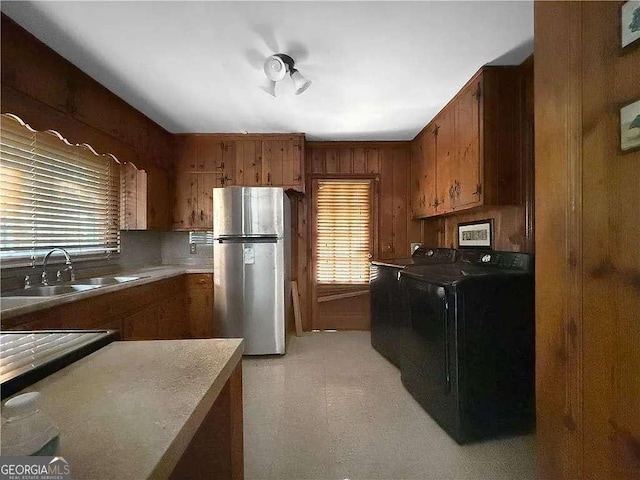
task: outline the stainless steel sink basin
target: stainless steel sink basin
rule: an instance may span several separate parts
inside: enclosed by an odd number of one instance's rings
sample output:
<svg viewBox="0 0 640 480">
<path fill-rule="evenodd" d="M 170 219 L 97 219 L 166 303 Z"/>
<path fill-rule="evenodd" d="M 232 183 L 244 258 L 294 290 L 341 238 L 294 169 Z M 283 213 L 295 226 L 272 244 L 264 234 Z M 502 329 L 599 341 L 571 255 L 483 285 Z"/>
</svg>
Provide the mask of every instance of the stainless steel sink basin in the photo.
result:
<svg viewBox="0 0 640 480">
<path fill-rule="evenodd" d="M 85 279 L 76 280 L 75 285 L 91 285 L 98 286 L 109 285 L 113 285 L 132 281 L 137 280 L 144 277 L 136 276 L 116 276 L 114 277 L 100 277 Z"/>
<path fill-rule="evenodd" d="M 34 297 L 53 296 L 79 292 L 96 288 L 100 285 L 92 285 L 78 284 L 76 285 L 66 285 L 44 286 L 38 286 L 6 293 L 4 297 Z"/>
</svg>

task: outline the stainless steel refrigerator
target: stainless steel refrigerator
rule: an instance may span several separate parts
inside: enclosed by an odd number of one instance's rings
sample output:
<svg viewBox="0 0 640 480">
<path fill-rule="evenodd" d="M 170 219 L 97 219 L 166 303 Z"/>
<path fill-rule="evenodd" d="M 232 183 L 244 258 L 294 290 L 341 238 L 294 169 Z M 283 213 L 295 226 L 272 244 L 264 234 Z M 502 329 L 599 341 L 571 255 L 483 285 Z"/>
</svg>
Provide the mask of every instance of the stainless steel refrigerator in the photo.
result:
<svg viewBox="0 0 640 480">
<path fill-rule="evenodd" d="M 244 355 L 285 354 L 286 328 L 291 317 L 290 256 L 290 208 L 289 199 L 282 188 L 268 187 L 225 187 L 213 189 L 214 281 L 214 320 L 217 332 L 224 337 L 243 337 L 245 341 Z"/>
</svg>

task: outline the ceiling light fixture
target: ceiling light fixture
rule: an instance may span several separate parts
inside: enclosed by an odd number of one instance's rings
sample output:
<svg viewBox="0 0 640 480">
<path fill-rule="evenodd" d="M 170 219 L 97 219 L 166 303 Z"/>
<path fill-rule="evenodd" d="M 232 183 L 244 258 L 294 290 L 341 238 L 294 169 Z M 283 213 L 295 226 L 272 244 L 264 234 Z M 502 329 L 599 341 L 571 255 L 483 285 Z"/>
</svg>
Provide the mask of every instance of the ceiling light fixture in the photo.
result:
<svg viewBox="0 0 640 480">
<path fill-rule="evenodd" d="M 263 65 L 263 69 L 266 76 L 270 81 L 269 87 L 264 88 L 266 92 L 275 97 L 275 83 L 283 79 L 288 72 L 294 84 L 296 96 L 302 93 L 311 85 L 311 81 L 305 78 L 295 67 L 295 62 L 291 56 L 282 53 L 278 53 L 268 57 Z"/>
</svg>

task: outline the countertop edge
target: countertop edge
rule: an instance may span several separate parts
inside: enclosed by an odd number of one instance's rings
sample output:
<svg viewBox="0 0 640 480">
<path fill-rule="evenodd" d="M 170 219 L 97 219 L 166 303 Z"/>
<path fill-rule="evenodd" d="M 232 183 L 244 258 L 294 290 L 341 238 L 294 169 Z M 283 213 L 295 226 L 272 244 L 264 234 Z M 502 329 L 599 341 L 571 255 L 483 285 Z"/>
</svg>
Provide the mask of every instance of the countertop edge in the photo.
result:
<svg viewBox="0 0 640 480">
<path fill-rule="evenodd" d="M 146 275 L 145 278 L 119 284 L 104 286 L 90 290 L 62 295 L 49 297 L 30 297 L 34 299 L 32 303 L 4 309 L 0 309 L 0 316 L 5 320 L 31 313 L 93 297 L 151 283 L 186 274 L 213 274 L 213 267 L 209 268 L 185 266 L 160 266 L 143 268 L 132 270 L 126 270 L 118 273 L 118 275 Z M 0 306 L 3 300 L 0 297 Z"/>
<path fill-rule="evenodd" d="M 171 444 L 163 454 L 161 459 L 152 472 L 149 478 L 169 478 L 174 469 L 201 425 L 226 384 L 237 367 L 241 363 L 244 347 L 244 340 L 242 340 L 214 383 L 201 400 L 189 419 L 184 425 Z"/>
</svg>

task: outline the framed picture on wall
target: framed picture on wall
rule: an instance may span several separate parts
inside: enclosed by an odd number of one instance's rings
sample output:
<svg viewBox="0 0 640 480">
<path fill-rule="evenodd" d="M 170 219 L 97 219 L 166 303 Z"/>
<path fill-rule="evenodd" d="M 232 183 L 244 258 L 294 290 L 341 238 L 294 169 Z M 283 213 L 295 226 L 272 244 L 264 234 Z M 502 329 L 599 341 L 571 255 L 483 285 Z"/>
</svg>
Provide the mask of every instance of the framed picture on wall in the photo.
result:
<svg viewBox="0 0 640 480">
<path fill-rule="evenodd" d="M 634 151 L 640 149 L 640 99 L 633 102 L 622 106 L 620 110 L 620 147 L 622 152 Z"/>
<path fill-rule="evenodd" d="M 493 219 L 489 219 L 479 221 L 462 223 L 458 224 L 458 248 L 478 248 L 493 249 Z"/>
<path fill-rule="evenodd" d="M 623 50 L 623 53 L 631 49 L 640 45 L 640 0 L 630 0 L 621 4 L 620 13 L 621 39 L 621 46 Z"/>
</svg>

